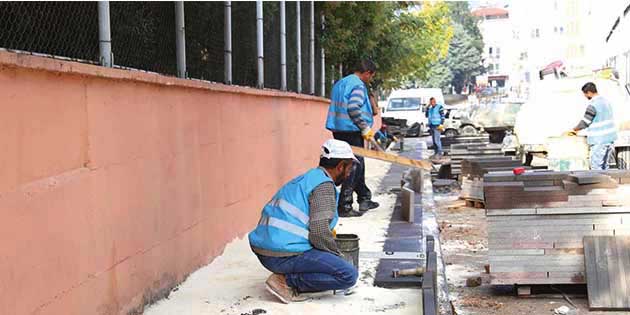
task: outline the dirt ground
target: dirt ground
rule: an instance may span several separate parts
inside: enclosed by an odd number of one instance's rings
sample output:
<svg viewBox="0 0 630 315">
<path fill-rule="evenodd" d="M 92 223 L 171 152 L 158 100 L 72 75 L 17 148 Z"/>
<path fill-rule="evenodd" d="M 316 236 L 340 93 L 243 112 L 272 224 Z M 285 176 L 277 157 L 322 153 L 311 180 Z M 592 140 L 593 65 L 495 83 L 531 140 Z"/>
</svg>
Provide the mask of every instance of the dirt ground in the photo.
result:
<svg viewBox="0 0 630 315">
<path fill-rule="evenodd" d="M 565 305 L 571 310 L 568 314 L 609 315 L 630 314 L 630 312 L 589 312 L 585 285 L 561 286 L 554 287 L 544 286 L 533 287 L 531 297 L 516 297 L 514 286 L 491 286 L 483 266 L 489 263 L 487 256 L 488 251 L 487 230 L 484 209 L 477 209 L 465 207 L 453 207 L 462 203 L 458 198 L 458 192 L 434 194 L 438 212 L 438 221 L 441 230 L 440 237 L 451 299 L 455 314 L 462 315 L 471 315 L 475 314 L 486 315 L 498 314 L 505 315 L 531 315 L 554 314 L 554 310 Z M 466 278 L 479 276 L 483 279 L 480 287 L 466 287 Z M 573 307 L 563 296 L 560 292 L 564 293 L 577 308 Z"/>
</svg>

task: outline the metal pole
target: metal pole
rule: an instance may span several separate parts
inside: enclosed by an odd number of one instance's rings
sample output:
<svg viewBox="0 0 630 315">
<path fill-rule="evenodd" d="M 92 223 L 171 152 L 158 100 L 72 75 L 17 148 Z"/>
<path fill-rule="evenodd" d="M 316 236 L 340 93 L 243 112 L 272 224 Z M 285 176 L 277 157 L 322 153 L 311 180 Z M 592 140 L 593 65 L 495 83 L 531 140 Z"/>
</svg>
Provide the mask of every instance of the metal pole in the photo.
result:
<svg viewBox="0 0 630 315">
<path fill-rule="evenodd" d="M 286 5 L 285 0 L 280 1 L 280 35 L 281 35 L 280 39 L 281 45 L 280 49 L 281 79 L 281 90 L 286 91 L 287 89 L 287 75 L 286 52 Z"/>
<path fill-rule="evenodd" d="M 339 65 L 339 77 L 340 79 L 343 78 L 343 65 L 341 62 Z"/>
<path fill-rule="evenodd" d="M 257 41 L 258 63 L 258 82 L 257 84 L 258 88 L 264 88 L 264 57 L 263 34 L 263 5 L 262 0 L 257 0 L 256 3 L 257 32 Z"/>
<path fill-rule="evenodd" d="M 186 67 L 185 35 L 184 14 L 184 5 L 183 1 L 175 1 L 175 12 L 176 34 L 176 45 L 177 73 L 178 77 L 182 78 L 186 78 L 187 74 Z"/>
<path fill-rule="evenodd" d="M 315 31 L 314 10 L 314 1 L 310 1 L 310 37 L 309 60 L 309 69 L 310 67 L 309 80 L 310 94 L 313 95 L 315 94 L 315 63 L 314 59 L 315 47 L 315 34 L 314 36 Z"/>
<path fill-rule="evenodd" d="M 224 16 L 224 47 L 225 53 L 224 64 L 224 80 L 225 84 L 232 84 L 232 30 L 231 7 L 231 1 L 225 1 Z"/>
<path fill-rule="evenodd" d="M 321 83 L 321 87 L 320 96 L 325 97 L 325 67 L 326 67 L 325 60 L 325 51 L 323 46 L 321 42 L 321 36 L 320 38 L 321 58 L 321 75 L 320 79 Z M 322 13 L 321 18 L 321 27 L 322 33 L 324 32 L 325 28 L 325 17 Z"/>
<path fill-rule="evenodd" d="M 296 39 L 297 45 L 296 49 L 297 57 L 297 64 L 296 68 L 297 72 L 296 76 L 297 78 L 297 93 L 302 93 L 302 65 L 301 61 L 302 57 L 301 52 L 301 26 L 300 9 L 301 3 L 300 5 L 300 0 L 296 0 Z"/>
<path fill-rule="evenodd" d="M 112 67 L 111 35 L 110 22 L 110 18 L 109 1 L 99 1 L 98 4 L 99 37 L 99 42 L 100 62 L 102 66 L 108 67 Z"/>
<path fill-rule="evenodd" d="M 335 79 L 335 65 L 331 65 L 331 89 L 332 87 L 333 85 L 334 87 Z"/>
</svg>

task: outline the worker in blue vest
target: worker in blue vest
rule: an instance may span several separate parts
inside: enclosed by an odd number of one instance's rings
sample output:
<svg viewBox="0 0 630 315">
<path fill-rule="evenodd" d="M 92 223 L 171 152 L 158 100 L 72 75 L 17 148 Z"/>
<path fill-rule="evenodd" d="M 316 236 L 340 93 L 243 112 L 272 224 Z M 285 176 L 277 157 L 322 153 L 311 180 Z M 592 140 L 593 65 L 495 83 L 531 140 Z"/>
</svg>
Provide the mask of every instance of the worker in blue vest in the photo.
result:
<svg viewBox="0 0 630 315">
<path fill-rule="evenodd" d="M 314 292 L 332 290 L 344 290 L 353 286 L 357 281 L 358 273 L 356 268 L 342 258 L 341 253 L 334 239 L 334 228 L 338 220 L 337 209 L 338 193 L 335 187 L 340 185 L 350 174 L 353 162 L 358 162 L 347 142 L 331 139 L 323 144 L 318 168 L 314 168 L 295 178 L 283 186 L 264 207 L 257 227 L 248 235 L 251 248 L 265 268 L 274 273 L 266 281 L 266 288 L 283 303 L 287 303 L 304 300 L 299 294 L 305 292 Z"/>
<path fill-rule="evenodd" d="M 347 76 L 336 82 L 332 89 L 331 98 L 326 124 L 326 128 L 332 132 L 334 138 L 344 141 L 353 146 L 364 147 L 364 141 L 371 141 L 375 138 L 372 129 L 374 112 L 368 96 L 366 85 L 372 80 L 376 71 L 376 66 L 370 59 L 361 61 L 356 67 L 353 74 Z M 354 166 L 350 176 L 342 186 L 338 212 L 341 217 L 361 216 L 364 212 L 379 207 L 378 203 L 371 200 L 371 192 L 365 182 L 365 163 L 363 157 L 358 157 L 359 162 Z M 357 192 L 357 201 L 359 205 L 359 211 L 354 211 L 352 207 L 353 201 L 353 192 Z"/>
<path fill-rule="evenodd" d="M 440 135 L 444 130 L 443 124 L 445 119 L 445 114 L 444 109 L 442 105 L 437 103 L 435 98 L 431 97 L 429 101 L 429 106 L 427 109 L 425 114 L 428 119 L 428 123 L 430 132 L 434 146 L 436 156 L 441 156 L 443 152 Z"/>
<path fill-rule="evenodd" d="M 590 162 L 592 170 L 604 170 L 609 168 L 608 161 L 614 151 L 613 143 L 617 138 L 617 132 L 614 120 L 612 107 L 609 101 L 599 94 L 594 83 L 588 82 L 582 87 L 582 91 L 585 97 L 590 101 L 583 118 L 573 130 L 569 132 L 569 135 L 574 135 L 581 130 L 586 129 L 587 141 L 590 147 Z"/>
</svg>

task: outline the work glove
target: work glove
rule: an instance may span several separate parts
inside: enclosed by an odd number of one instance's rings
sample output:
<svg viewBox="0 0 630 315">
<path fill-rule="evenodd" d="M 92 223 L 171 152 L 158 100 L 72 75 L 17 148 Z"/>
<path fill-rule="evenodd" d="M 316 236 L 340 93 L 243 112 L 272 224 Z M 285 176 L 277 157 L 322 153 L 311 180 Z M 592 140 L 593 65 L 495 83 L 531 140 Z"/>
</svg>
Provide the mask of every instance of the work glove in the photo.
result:
<svg viewBox="0 0 630 315">
<path fill-rule="evenodd" d="M 563 134 L 563 136 L 575 136 L 578 134 L 573 130 L 569 131 L 568 131 Z"/>
<path fill-rule="evenodd" d="M 436 126 L 438 127 L 436 128 L 439 132 L 443 132 L 444 130 L 444 126 L 442 125 L 438 125 L 440 126 Z"/>
<path fill-rule="evenodd" d="M 364 140 L 369 141 L 373 139 L 374 137 L 374 133 L 372 129 L 371 128 L 367 128 L 363 130 L 362 131 L 362 138 L 363 136 Z"/>
<path fill-rule="evenodd" d="M 400 140 L 398 138 L 394 136 L 393 139 L 396 143 L 397 142 Z"/>
</svg>

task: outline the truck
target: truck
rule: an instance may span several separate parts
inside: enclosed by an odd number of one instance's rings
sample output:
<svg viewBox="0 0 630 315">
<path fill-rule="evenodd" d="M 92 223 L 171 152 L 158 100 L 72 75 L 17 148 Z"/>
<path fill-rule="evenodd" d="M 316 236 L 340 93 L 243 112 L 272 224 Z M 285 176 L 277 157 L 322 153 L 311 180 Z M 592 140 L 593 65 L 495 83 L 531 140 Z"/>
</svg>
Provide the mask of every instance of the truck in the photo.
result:
<svg viewBox="0 0 630 315">
<path fill-rule="evenodd" d="M 401 120 L 406 120 L 407 136 L 420 136 L 424 134 L 428 131 L 428 121 L 425 114 L 430 98 L 434 97 L 437 103 L 444 104 L 444 97 L 440 88 L 415 88 L 414 89 L 394 90 L 388 97 L 386 106 L 381 109 L 383 118 L 391 118 Z"/>
<path fill-rule="evenodd" d="M 617 163 L 620 168 L 626 168 L 628 160 L 626 156 L 630 150 L 630 93 L 616 78 L 612 69 L 601 69 L 585 75 L 538 81 L 534 82 L 530 90 L 530 98 L 521 107 L 517 115 L 514 128 L 519 154 L 528 166 L 530 164 L 534 156 L 545 158 L 548 151 L 546 147 L 548 140 L 574 128 L 583 117 L 588 101 L 583 95 L 580 88 L 587 82 L 594 82 L 600 94 L 611 102 L 616 125 L 619 137 L 614 145 L 617 152 Z M 577 134 L 584 136 L 587 131 L 583 130 Z"/>
</svg>

